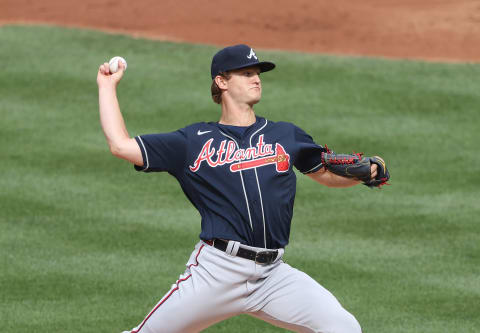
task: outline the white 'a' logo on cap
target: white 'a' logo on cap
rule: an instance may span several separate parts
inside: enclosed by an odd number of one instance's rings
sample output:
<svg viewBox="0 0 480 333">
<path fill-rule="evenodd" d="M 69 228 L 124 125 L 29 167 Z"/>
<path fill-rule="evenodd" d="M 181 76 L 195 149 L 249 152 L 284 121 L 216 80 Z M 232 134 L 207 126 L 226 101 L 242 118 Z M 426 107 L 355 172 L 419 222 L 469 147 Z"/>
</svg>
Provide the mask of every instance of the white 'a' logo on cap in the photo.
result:
<svg viewBox="0 0 480 333">
<path fill-rule="evenodd" d="M 250 54 L 246 57 L 249 59 L 251 59 L 253 56 L 257 61 L 258 59 L 255 53 L 251 47 L 250 52 Z"/>
</svg>

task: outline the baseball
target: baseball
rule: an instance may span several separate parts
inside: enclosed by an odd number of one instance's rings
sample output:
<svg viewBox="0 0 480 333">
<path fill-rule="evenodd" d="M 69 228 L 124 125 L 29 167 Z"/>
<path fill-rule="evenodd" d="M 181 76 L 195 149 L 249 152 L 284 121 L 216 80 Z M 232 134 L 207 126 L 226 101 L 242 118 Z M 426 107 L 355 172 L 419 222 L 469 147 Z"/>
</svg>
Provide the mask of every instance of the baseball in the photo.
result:
<svg viewBox="0 0 480 333">
<path fill-rule="evenodd" d="M 126 71 L 127 67 L 127 63 L 125 59 L 119 56 L 114 56 L 109 62 L 110 73 L 112 73 L 112 74 L 117 72 L 119 67 L 118 64 L 119 61 L 123 62 Z"/>
</svg>

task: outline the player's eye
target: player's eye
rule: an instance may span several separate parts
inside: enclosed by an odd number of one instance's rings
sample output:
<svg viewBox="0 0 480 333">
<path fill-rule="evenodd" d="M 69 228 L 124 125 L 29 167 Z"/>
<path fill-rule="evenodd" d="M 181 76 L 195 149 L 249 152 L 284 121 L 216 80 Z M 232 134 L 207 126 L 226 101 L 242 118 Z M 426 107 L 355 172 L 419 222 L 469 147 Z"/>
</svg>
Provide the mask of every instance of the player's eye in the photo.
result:
<svg viewBox="0 0 480 333">
<path fill-rule="evenodd" d="M 243 73 L 245 74 L 244 75 L 248 77 L 253 77 L 251 76 L 258 75 L 259 77 L 260 73 L 255 72 L 251 71 L 247 71 Z"/>
</svg>

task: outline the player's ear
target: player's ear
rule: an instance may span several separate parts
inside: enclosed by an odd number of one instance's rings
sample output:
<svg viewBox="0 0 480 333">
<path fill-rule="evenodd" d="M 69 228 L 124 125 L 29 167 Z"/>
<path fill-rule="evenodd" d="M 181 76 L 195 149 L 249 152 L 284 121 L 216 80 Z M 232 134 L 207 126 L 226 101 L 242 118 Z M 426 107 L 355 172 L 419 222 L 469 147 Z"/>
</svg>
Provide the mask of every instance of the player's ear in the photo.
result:
<svg viewBox="0 0 480 333">
<path fill-rule="evenodd" d="M 217 75 L 214 80 L 215 80 L 215 82 L 220 89 L 225 90 L 227 89 L 227 79 L 226 77 L 221 75 Z"/>
</svg>

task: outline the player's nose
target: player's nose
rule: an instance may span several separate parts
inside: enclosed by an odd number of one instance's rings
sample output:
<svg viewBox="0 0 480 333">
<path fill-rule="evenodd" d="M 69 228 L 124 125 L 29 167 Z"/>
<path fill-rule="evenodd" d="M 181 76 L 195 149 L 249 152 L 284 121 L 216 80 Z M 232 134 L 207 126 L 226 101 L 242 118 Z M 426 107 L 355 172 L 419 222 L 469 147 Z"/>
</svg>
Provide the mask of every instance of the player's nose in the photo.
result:
<svg viewBox="0 0 480 333">
<path fill-rule="evenodd" d="M 259 74 L 254 74 L 252 77 L 253 83 L 258 84 L 262 83 L 261 82 Z"/>
</svg>

